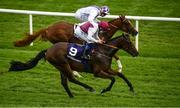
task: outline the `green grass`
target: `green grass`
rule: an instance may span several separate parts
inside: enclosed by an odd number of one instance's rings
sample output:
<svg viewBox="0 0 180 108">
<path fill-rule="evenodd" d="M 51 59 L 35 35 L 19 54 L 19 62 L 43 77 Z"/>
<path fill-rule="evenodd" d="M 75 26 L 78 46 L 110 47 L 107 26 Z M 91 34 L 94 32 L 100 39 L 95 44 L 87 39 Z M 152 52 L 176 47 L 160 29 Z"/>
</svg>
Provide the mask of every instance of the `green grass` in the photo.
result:
<svg viewBox="0 0 180 108">
<path fill-rule="evenodd" d="M 0 13 L 0 107 L 44 107 L 42 106 L 51 107 L 100 107 L 137 106 L 152 106 L 161 107 L 165 106 L 172 107 L 179 107 L 180 105 L 180 59 L 180 22 L 174 22 L 146 21 L 140 21 L 139 42 L 139 50 L 140 56 L 135 58 L 134 58 L 122 51 L 117 52 L 120 56 L 123 66 L 123 72 L 132 83 L 134 86 L 136 94 L 134 95 L 130 92 L 126 84 L 120 78 L 116 77 L 116 82 L 111 91 L 101 95 L 100 93 L 101 89 L 107 86 L 110 82 L 110 81 L 98 78 L 94 78 L 92 74 L 82 73 L 83 78 L 77 78 L 81 81 L 92 86 L 97 91 L 94 93 L 90 93 L 77 85 L 70 83 L 69 84 L 75 98 L 71 99 L 69 98 L 60 83 L 60 79 L 59 72 L 47 62 L 42 61 L 33 69 L 21 72 L 7 72 L 9 67 L 9 62 L 12 60 L 17 60 L 26 61 L 33 57 L 41 50 L 48 48 L 51 44 L 48 42 L 36 41 L 33 47 L 27 46 L 29 47 L 19 48 L 13 47 L 12 42 L 23 37 L 24 33 L 29 32 L 28 17 L 27 15 L 23 15 Z M 1 8 L 31 10 L 45 11 L 62 12 L 75 12 L 76 9 L 84 6 L 93 5 L 108 5 L 111 10 L 111 14 L 115 15 L 122 14 L 136 16 L 147 16 L 170 17 L 180 17 L 179 9 L 180 11 L 180 0 L 75 0 L 77 1 L 71 0 L 66 1 L 62 0 L 8 0 L 1 0 L 0 7 Z M 33 16 L 33 25 L 35 31 L 61 20 L 74 23 L 78 21 L 71 17 L 39 16 Z M 112 67 L 116 69 L 118 67 L 113 60 Z M 119 31 L 116 35 L 120 35 Z"/>
</svg>

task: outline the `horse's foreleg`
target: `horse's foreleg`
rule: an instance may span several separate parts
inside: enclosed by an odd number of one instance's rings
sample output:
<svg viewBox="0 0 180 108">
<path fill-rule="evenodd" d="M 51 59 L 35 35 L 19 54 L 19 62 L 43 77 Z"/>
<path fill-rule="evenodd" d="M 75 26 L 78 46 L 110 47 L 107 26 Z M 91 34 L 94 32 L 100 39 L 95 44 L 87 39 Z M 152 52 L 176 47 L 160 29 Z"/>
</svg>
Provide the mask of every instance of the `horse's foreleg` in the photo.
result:
<svg viewBox="0 0 180 108">
<path fill-rule="evenodd" d="M 78 72 L 73 70 L 74 77 L 75 76 L 81 78 L 82 77 Z"/>
<path fill-rule="evenodd" d="M 120 73 L 114 70 L 110 69 L 109 68 L 109 72 L 108 70 L 109 74 L 114 75 L 116 75 L 123 79 L 127 84 L 129 86 L 130 90 L 130 91 L 134 92 L 133 86 L 132 86 L 131 82 L 127 79 L 123 73 Z"/>
<path fill-rule="evenodd" d="M 125 76 L 123 73 L 118 73 L 119 78 L 120 77 L 126 82 L 130 89 L 130 91 L 134 92 L 134 89 L 131 83 Z"/>
<path fill-rule="evenodd" d="M 75 78 L 71 69 L 69 65 L 70 64 L 63 64 L 62 68 L 63 66 L 63 69 L 67 75 L 69 81 L 73 83 L 77 84 L 83 87 L 91 92 L 92 92 L 96 91 L 91 87 L 88 85 L 81 82 L 76 79 Z"/>
<path fill-rule="evenodd" d="M 104 93 L 111 90 L 112 87 L 115 82 L 115 78 L 107 73 L 101 70 L 101 71 L 96 74 L 95 73 L 95 77 L 99 77 L 105 79 L 110 79 L 111 81 L 111 82 L 108 86 L 107 88 L 103 89 L 102 89 L 101 93 Z"/>
<path fill-rule="evenodd" d="M 118 72 L 121 73 L 122 71 L 122 65 L 120 60 L 118 56 L 116 55 L 112 56 L 115 58 L 118 66 Z"/>
</svg>

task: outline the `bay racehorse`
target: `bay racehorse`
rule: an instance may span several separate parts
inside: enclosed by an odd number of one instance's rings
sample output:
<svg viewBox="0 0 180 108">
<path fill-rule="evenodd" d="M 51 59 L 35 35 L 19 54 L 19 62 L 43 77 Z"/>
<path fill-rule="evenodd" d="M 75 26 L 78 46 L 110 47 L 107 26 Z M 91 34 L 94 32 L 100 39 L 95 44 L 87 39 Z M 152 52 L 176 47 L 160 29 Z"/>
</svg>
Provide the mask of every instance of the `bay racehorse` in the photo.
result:
<svg viewBox="0 0 180 108">
<path fill-rule="evenodd" d="M 77 54 L 77 50 L 78 49 L 74 48 L 71 53 L 71 50 L 68 50 L 68 47 L 75 43 L 60 42 L 55 44 L 55 45 L 50 48 L 46 50 L 41 51 L 40 53 L 36 55 L 36 57 L 32 59 L 25 63 L 24 63 L 17 61 L 12 61 L 10 66 L 9 71 L 21 71 L 30 69 L 34 67 L 39 63 L 37 62 L 43 58 L 44 58 L 51 64 L 55 67 L 60 71 L 61 79 L 61 83 L 66 91 L 68 93 L 69 97 L 73 97 L 73 95 L 70 90 L 68 86 L 68 80 L 71 82 L 81 86 L 88 90 L 92 92 L 95 91 L 92 87 L 77 80 L 74 76 L 72 70 L 74 70 L 84 72 L 88 72 L 94 74 L 95 77 L 98 77 L 111 80 L 110 84 L 106 87 L 107 88 L 102 89 L 101 93 L 106 93 L 104 92 L 110 91 L 115 81 L 114 75 L 116 75 L 123 79 L 126 82 L 130 89 L 130 91 L 134 91 L 132 85 L 129 80 L 125 77 L 123 73 L 116 72 L 115 70 L 111 69 L 111 64 L 113 55 L 120 49 L 124 50 L 133 56 L 138 56 L 138 52 L 133 44 L 130 40 L 130 36 L 123 36 L 125 35 L 114 38 L 107 42 L 107 44 L 96 44 L 96 45 L 95 49 L 93 49 L 90 55 L 91 57 L 90 61 L 87 61 L 86 66 L 87 67 L 88 65 L 88 68 L 84 68 L 84 64 L 82 63 L 69 58 L 67 55 L 70 53 L 75 54 L 75 51 Z"/>
<path fill-rule="evenodd" d="M 74 36 L 74 24 L 69 23 L 65 22 L 58 22 L 46 28 L 44 28 L 32 34 L 28 34 L 24 39 L 20 40 L 14 42 L 14 46 L 19 47 L 27 46 L 28 45 L 35 40 L 35 39 L 39 37 L 43 39 L 41 40 L 47 40 L 54 44 L 58 42 L 64 42 L 81 43 L 82 45 L 83 41 L 78 39 Z M 128 19 L 121 15 L 117 18 L 110 21 L 109 22 L 110 27 L 109 29 L 106 33 L 102 33 L 99 35 L 102 40 L 102 37 L 104 41 L 106 41 L 110 39 L 118 30 L 121 30 L 125 32 L 133 35 L 134 36 L 138 33 L 137 31 L 132 24 Z M 122 66 L 118 56 L 116 55 L 113 57 L 116 59 L 118 66 L 119 72 L 123 71 L 122 70 Z M 73 72 L 78 76 L 80 76 L 77 72 Z"/>
</svg>

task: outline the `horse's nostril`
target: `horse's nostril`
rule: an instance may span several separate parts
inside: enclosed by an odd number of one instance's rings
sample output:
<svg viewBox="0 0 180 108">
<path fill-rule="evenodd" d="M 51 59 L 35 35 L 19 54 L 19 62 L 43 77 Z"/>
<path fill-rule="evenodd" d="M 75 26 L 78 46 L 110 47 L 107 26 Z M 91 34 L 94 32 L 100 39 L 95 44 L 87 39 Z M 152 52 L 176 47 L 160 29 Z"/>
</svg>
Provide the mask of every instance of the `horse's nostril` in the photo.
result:
<svg viewBox="0 0 180 108">
<path fill-rule="evenodd" d="M 135 35 L 137 35 L 139 33 L 136 31 Z"/>
<path fill-rule="evenodd" d="M 139 52 L 134 52 L 133 57 L 137 57 L 139 54 Z"/>
<path fill-rule="evenodd" d="M 135 30 L 132 35 L 135 36 L 138 34 L 137 30 L 136 32 Z"/>
</svg>

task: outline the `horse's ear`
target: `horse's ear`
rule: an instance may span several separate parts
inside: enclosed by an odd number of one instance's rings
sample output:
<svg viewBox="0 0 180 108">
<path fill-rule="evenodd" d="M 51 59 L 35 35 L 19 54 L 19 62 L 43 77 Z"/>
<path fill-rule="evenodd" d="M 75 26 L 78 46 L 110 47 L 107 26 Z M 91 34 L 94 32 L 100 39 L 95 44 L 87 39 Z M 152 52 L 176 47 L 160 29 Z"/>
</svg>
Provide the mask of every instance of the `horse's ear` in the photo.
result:
<svg viewBox="0 0 180 108">
<path fill-rule="evenodd" d="M 119 15 L 119 19 L 122 20 L 123 20 L 122 17 L 122 15 Z"/>
<path fill-rule="evenodd" d="M 126 19 L 125 18 L 125 16 L 123 15 L 119 15 L 119 18 L 122 20 Z"/>
</svg>

